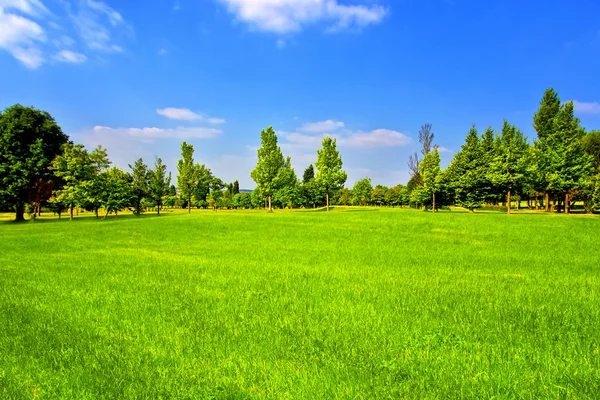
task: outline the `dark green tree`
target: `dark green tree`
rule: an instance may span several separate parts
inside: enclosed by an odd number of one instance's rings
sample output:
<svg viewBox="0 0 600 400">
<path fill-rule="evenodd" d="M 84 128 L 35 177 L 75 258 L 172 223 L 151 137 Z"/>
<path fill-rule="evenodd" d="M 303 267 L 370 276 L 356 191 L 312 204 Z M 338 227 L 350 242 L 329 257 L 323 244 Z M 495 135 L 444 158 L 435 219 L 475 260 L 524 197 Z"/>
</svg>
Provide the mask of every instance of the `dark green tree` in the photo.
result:
<svg viewBox="0 0 600 400">
<path fill-rule="evenodd" d="M 354 183 L 352 191 L 352 195 L 351 199 L 353 205 L 367 206 L 371 203 L 372 199 L 372 195 L 373 189 L 371 179 L 366 177 Z"/>
<path fill-rule="evenodd" d="M 131 175 L 132 177 L 132 197 L 131 199 L 133 211 L 135 215 L 141 215 L 143 212 L 143 201 L 150 196 L 150 178 L 148 168 L 148 166 L 144 163 L 142 157 L 135 162 L 133 166 L 129 165 L 129 167 L 132 171 Z"/>
<path fill-rule="evenodd" d="M 155 202 L 157 209 L 157 214 L 160 215 L 160 212 L 163 205 L 163 198 L 169 194 L 169 190 L 171 179 L 171 173 L 167 174 L 167 166 L 163 164 L 161 158 L 157 158 L 154 165 L 154 169 L 149 170 L 149 197 Z"/>
<path fill-rule="evenodd" d="M 54 180 L 49 165 L 61 151 L 62 145 L 67 142 L 68 138 L 49 113 L 17 104 L 6 109 L 0 113 L 0 203 L 15 210 L 16 221 L 24 221 L 24 209 L 30 193 L 39 182 L 48 182 Z"/>
</svg>

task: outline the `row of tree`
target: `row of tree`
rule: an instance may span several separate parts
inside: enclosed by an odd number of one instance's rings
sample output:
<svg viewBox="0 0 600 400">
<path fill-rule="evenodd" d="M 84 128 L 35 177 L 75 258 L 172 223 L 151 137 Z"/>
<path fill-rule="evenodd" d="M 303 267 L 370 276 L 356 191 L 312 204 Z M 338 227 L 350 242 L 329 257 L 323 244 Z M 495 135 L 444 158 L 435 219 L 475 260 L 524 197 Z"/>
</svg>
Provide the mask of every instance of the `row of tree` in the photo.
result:
<svg viewBox="0 0 600 400">
<path fill-rule="evenodd" d="M 554 89 L 547 89 L 534 118 L 534 127 L 538 135 L 531 144 L 519 129 L 505 121 L 499 134 L 490 127 L 480 136 L 474 125 L 470 130 L 460 151 L 456 153 L 447 169 L 441 170 L 437 146 L 432 146 L 434 136 L 429 125 L 424 125 L 420 132 L 420 141 L 423 146 L 421 161 L 416 153 L 408 159 L 412 177 L 408 184 L 411 202 L 416 205 L 436 211 L 441 205 L 459 205 L 472 211 L 484 205 L 505 203 L 509 214 L 516 196 L 517 208 L 523 199 L 531 208 L 569 212 L 576 202 L 580 202 L 587 212 L 600 208 L 600 131 L 586 133 L 575 116 L 573 102 L 562 103 Z"/>
<path fill-rule="evenodd" d="M 586 133 L 575 116 L 572 101 L 562 104 L 554 89 L 547 89 L 533 120 L 537 136 L 531 144 L 519 129 L 505 121 L 500 133 L 488 128 L 481 136 L 473 125 L 462 147 L 445 170 L 441 168 L 439 151 L 430 124 L 423 125 L 418 135 L 423 149 L 410 157 L 409 162 L 412 177 L 407 185 L 399 185 L 389 188 L 381 185 L 373 186 L 369 177 L 357 181 L 351 189 L 343 187 L 347 179 L 335 139 L 324 137 L 315 165 L 307 167 L 300 181 L 292 167 L 290 157 L 283 156 L 272 126 L 262 131 L 256 167 L 250 174 L 257 187 L 252 193 L 240 193 L 238 181 L 226 184 L 205 165 L 194 162 L 194 146 L 183 141 L 177 169 L 177 187 L 171 184 L 171 175 L 159 157 L 150 168 L 141 158 L 130 166 L 130 173 L 111 165 L 105 149 L 99 147 L 90 152 L 81 145 L 72 143 L 48 113 L 19 105 L 10 107 L 0 114 L 0 208 L 15 210 L 17 220 L 23 220 L 26 206 L 32 215 L 40 214 L 42 205 L 59 214 L 68 209 L 72 218 L 75 210 L 83 209 L 107 215 L 127 208 L 140 215 L 149 206 L 159 213 L 163 207 L 204 208 L 266 208 L 271 212 L 273 208 L 315 207 L 337 205 L 411 206 L 435 211 L 444 206 L 457 205 L 472 210 L 485 205 L 505 204 L 510 214 L 514 199 L 517 207 L 525 200 L 531 208 L 569 212 L 577 201 L 589 212 L 600 208 L 600 131 Z"/>
</svg>

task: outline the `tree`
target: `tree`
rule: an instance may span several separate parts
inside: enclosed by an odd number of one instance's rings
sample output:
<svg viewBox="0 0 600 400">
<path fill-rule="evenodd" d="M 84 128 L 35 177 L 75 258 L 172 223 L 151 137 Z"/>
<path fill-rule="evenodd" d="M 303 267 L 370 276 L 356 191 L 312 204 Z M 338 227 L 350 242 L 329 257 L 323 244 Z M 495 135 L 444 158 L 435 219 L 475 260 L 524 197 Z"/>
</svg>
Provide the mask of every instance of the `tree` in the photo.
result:
<svg viewBox="0 0 600 400">
<path fill-rule="evenodd" d="M 307 183 L 311 181 L 315 178 L 315 174 L 313 165 L 311 164 L 307 167 L 303 174 L 303 183 Z"/>
<path fill-rule="evenodd" d="M 534 143 L 534 152 L 535 168 L 539 173 L 535 175 L 538 179 L 534 184 L 536 189 L 545 193 L 545 210 L 549 211 L 550 191 L 550 176 L 557 167 L 556 154 L 554 150 L 555 135 L 554 124 L 554 120 L 560 111 L 561 103 L 557 93 L 551 88 L 546 90 L 540 103 L 540 107 L 534 116 L 534 122 L 533 126 L 537 133 L 537 139 Z"/>
<path fill-rule="evenodd" d="M 194 149 L 193 144 L 188 144 L 184 141 L 181 146 L 182 157 L 178 162 L 178 170 L 177 183 L 180 193 L 181 198 L 187 200 L 188 209 L 188 213 L 191 213 L 191 208 L 192 196 L 198 184 L 198 177 L 200 169 L 199 166 L 195 165 L 193 157 Z"/>
<path fill-rule="evenodd" d="M 233 184 L 233 193 L 231 194 L 235 195 L 240 193 L 240 189 L 238 180 L 235 180 Z"/>
<path fill-rule="evenodd" d="M 197 166 L 198 171 L 197 178 L 197 185 L 194 194 L 196 201 L 207 201 L 207 198 L 210 193 L 211 189 L 211 183 L 215 178 L 212 173 L 211 169 L 202 164 L 202 165 Z"/>
<path fill-rule="evenodd" d="M 52 180 L 52 175 L 49 168 L 51 163 L 58 154 L 60 154 L 62 145 L 67 142 L 68 138 L 49 113 L 17 104 L 0 112 L 0 202 L 15 210 L 15 221 L 24 221 L 24 207 L 29 198 L 29 194 L 40 181 L 47 182 Z"/>
<path fill-rule="evenodd" d="M 157 214 L 160 215 L 160 212 L 163 205 L 163 198 L 169 194 L 169 190 L 171 179 L 171 173 L 167 174 L 167 166 L 163 164 L 161 158 L 157 158 L 154 165 L 154 169 L 149 171 L 149 197 L 155 202 L 157 209 Z"/>
<path fill-rule="evenodd" d="M 565 197 L 565 211 L 567 214 L 570 210 L 570 199 L 575 194 L 575 190 L 583 184 L 586 179 L 592 175 L 593 171 L 593 157 L 585 152 L 583 140 L 585 132 L 579 125 L 579 119 L 574 117 L 574 107 L 573 102 L 569 102 L 562 105 L 558 114 L 554 119 L 554 133 L 555 137 L 554 144 L 556 158 L 558 162 L 558 167 L 549 177 L 549 186 L 558 192 L 562 193 Z"/>
<path fill-rule="evenodd" d="M 214 211 L 217 211 L 217 209 L 220 205 L 219 203 L 223 195 L 223 188 L 226 186 L 223 181 L 219 178 L 213 177 L 209 185 L 210 192 L 209 197 L 209 204 L 212 204 Z"/>
<path fill-rule="evenodd" d="M 118 217 L 118 211 L 130 207 L 134 196 L 132 183 L 133 179 L 131 175 L 117 167 L 112 167 L 112 168 L 102 171 L 100 175 L 103 190 L 100 197 L 102 205 L 106 212 L 104 219 L 106 219 L 109 213 L 115 212 L 115 217 Z"/>
<path fill-rule="evenodd" d="M 372 191 L 372 195 L 371 197 L 373 202 L 377 205 L 382 206 L 385 202 L 385 195 L 388 189 L 386 186 L 381 185 L 377 185 Z"/>
<path fill-rule="evenodd" d="M 455 156 L 449 166 L 447 172 L 450 183 L 454 192 L 455 199 L 457 204 L 467 209 L 471 212 L 482 204 L 481 187 L 485 172 L 481 165 L 480 139 L 477 131 L 474 125 L 473 125 L 467 136 L 461 150 Z"/>
<path fill-rule="evenodd" d="M 428 155 L 431 151 L 433 144 L 434 134 L 432 131 L 432 125 L 428 123 L 421 126 L 419 133 L 419 141 L 422 145 L 422 155 L 424 156 Z"/>
<path fill-rule="evenodd" d="M 585 152 L 593 157 L 596 170 L 600 170 L 600 131 L 592 131 L 587 133 L 583 139 L 582 139 Z"/>
<path fill-rule="evenodd" d="M 281 188 L 280 177 L 281 171 L 284 165 L 285 161 L 280 149 L 277 145 L 277 137 L 273 129 L 270 125 L 266 130 L 261 130 L 261 146 L 258 150 L 258 160 L 255 169 L 251 172 L 251 176 L 257 185 L 257 187 L 262 195 L 267 197 L 268 201 L 268 211 L 272 213 L 272 197 L 277 190 Z"/>
<path fill-rule="evenodd" d="M 371 202 L 373 189 L 371 179 L 366 177 L 354 183 L 352 191 L 352 203 L 355 205 L 366 206 Z"/>
<path fill-rule="evenodd" d="M 132 201 L 133 211 L 135 215 L 140 215 L 143 211 L 142 203 L 145 198 L 149 197 L 150 189 L 149 190 L 150 183 L 150 179 L 148 170 L 148 166 L 144 163 L 142 157 L 134 163 L 134 166 L 129 165 L 129 167 L 132 171 Z"/>
<path fill-rule="evenodd" d="M 440 157 L 437 146 L 435 146 L 433 151 L 425 155 L 421 164 L 421 175 L 423 179 L 423 191 L 428 194 L 432 200 L 432 211 L 436 212 L 436 193 L 439 188 L 439 179 L 441 170 L 440 165 Z"/>
<path fill-rule="evenodd" d="M 283 207 L 288 206 L 289 208 L 293 208 L 294 204 L 298 202 L 300 195 L 298 180 L 294 170 L 291 164 L 291 158 L 287 157 L 281 170 L 280 169 L 279 179 L 280 187 L 276 193 L 276 197 L 280 202 Z"/>
<path fill-rule="evenodd" d="M 520 189 L 524 186 L 527 172 L 529 147 L 527 140 L 522 134 L 520 130 L 516 129 L 514 125 L 510 125 L 505 119 L 502 130 L 501 135 L 496 138 L 496 149 L 490 173 L 495 184 L 503 188 L 506 193 L 507 213 L 511 215 L 511 195 L 514 190 Z"/>
<path fill-rule="evenodd" d="M 89 155 L 89 159 L 93 172 L 91 179 L 85 180 L 82 183 L 82 189 L 84 198 L 82 203 L 80 205 L 89 210 L 93 210 L 97 218 L 98 216 L 98 211 L 101 206 L 100 195 L 103 189 L 100 177 L 100 173 L 110 167 L 111 163 L 108 157 L 107 150 L 101 146 L 97 146 Z"/>
<path fill-rule="evenodd" d="M 79 144 L 68 143 L 63 145 L 63 152 L 54 159 L 50 168 L 56 176 L 62 180 L 64 186 L 59 190 L 55 191 L 53 202 L 64 204 L 70 211 L 70 218 L 72 221 L 74 208 L 83 204 L 86 200 L 90 187 L 89 183 L 94 179 L 96 168 L 84 146 Z M 99 183 L 100 188 L 104 183 Z"/>
<path fill-rule="evenodd" d="M 326 197 L 327 211 L 329 212 L 330 209 L 329 198 L 331 191 L 338 190 L 342 188 L 347 179 L 347 174 L 342 168 L 343 163 L 340 154 L 336 147 L 336 139 L 332 139 L 331 137 L 325 137 L 323 140 L 321 149 L 317 150 L 318 155 L 316 164 L 317 172 L 315 180 L 320 187 L 324 190 Z"/>
</svg>

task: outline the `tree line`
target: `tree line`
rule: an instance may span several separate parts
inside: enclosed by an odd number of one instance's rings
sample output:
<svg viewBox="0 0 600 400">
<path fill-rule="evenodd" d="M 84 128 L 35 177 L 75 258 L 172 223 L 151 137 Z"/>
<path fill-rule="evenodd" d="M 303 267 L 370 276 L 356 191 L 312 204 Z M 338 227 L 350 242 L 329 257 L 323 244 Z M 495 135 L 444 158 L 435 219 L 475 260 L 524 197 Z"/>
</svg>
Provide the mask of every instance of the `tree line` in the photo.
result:
<svg viewBox="0 0 600 400">
<path fill-rule="evenodd" d="M 127 209 L 138 215 L 149 209 L 159 213 L 166 207 L 186 208 L 237 209 L 266 208 L 270 213 L 275 208 L 312 208 L 339 205 L 411 207 L 435 211 L 451 205 L 463 207 L 471 211 L 486 205 L 503 205 L 509 213 L 525 201 L 531 209 L 569 213 L 577 202 L 587 213 L 600 209 L 600 131 L 586 132 L 575 117 L 572 102 L 562 103 L 554 89 L 547 89 L 533 118 L 533 126 L 538 136 L 530 143 L 518 128 L 505 121 L 499 133 L 488 127 L 482 135 L 472 125 L 463 144 L 446 169 L 442 169 L 439 151 L 430 123 L 423 125 L 419 133 L 421 152 L 410 156 L 408 164 L 411 175 L 409 182 L 391 187 L 373 185 L 369 177 L 358 180 L 352 188 L 344 187 L 347 177 L 335 139 L 324 137 L 314 165 L 309 165 L 299 180 L 291 164 L 291 158 L 283 155 L 275 132 L 271 126 L 261 131 L 261 146 L 257 152 L 257 165 L 250 175 L 257 186 L 252 192 L 240 192 L 238 181 L 227 183 L 213 174 L 210 168 L 195 161 L 193 144 L 181 143 L 181 157 L 177 165 L 176 185 L 162 160 L 158 157 L 150 167 L 140 158 L 127 171 L 112 165 L 105 149 L 99 146 L 91 151 L 70 141 L 49 113 L 30 107 L 12 106 L 0 113 L 0 208 L 14 211 L 18 221 L 23 220 L 26 211 L 35 218 L 43 208 L 59 215 L 67 211 L 72 219 L 79 209 L 107 216 Z"/>
</svg>

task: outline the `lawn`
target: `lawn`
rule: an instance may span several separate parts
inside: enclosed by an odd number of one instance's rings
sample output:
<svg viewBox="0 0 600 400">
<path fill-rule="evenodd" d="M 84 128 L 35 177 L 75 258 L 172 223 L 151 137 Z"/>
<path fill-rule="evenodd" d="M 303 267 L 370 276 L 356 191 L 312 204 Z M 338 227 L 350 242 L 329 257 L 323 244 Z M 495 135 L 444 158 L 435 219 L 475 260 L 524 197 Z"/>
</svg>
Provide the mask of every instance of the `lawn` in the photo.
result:
<svg viewBox="0 0 600 400">
<path fill-rule="evenodd" d="M 182 214 L 111 217 L 106 221 L 84 216 L 73 221 L 45 219 L 23 224 L 0 222 L 0 399 L 51 399 L 342 398 L 480 399 L 485 398 L 598 398 L 600 391 L 600 218 L 592 216 L 442 212 L 435 214 L 412 210 L 338 209 L 328 213 L 316 211 L 263 213 L 195 211 L 192 215 Z"/>
</svg>

